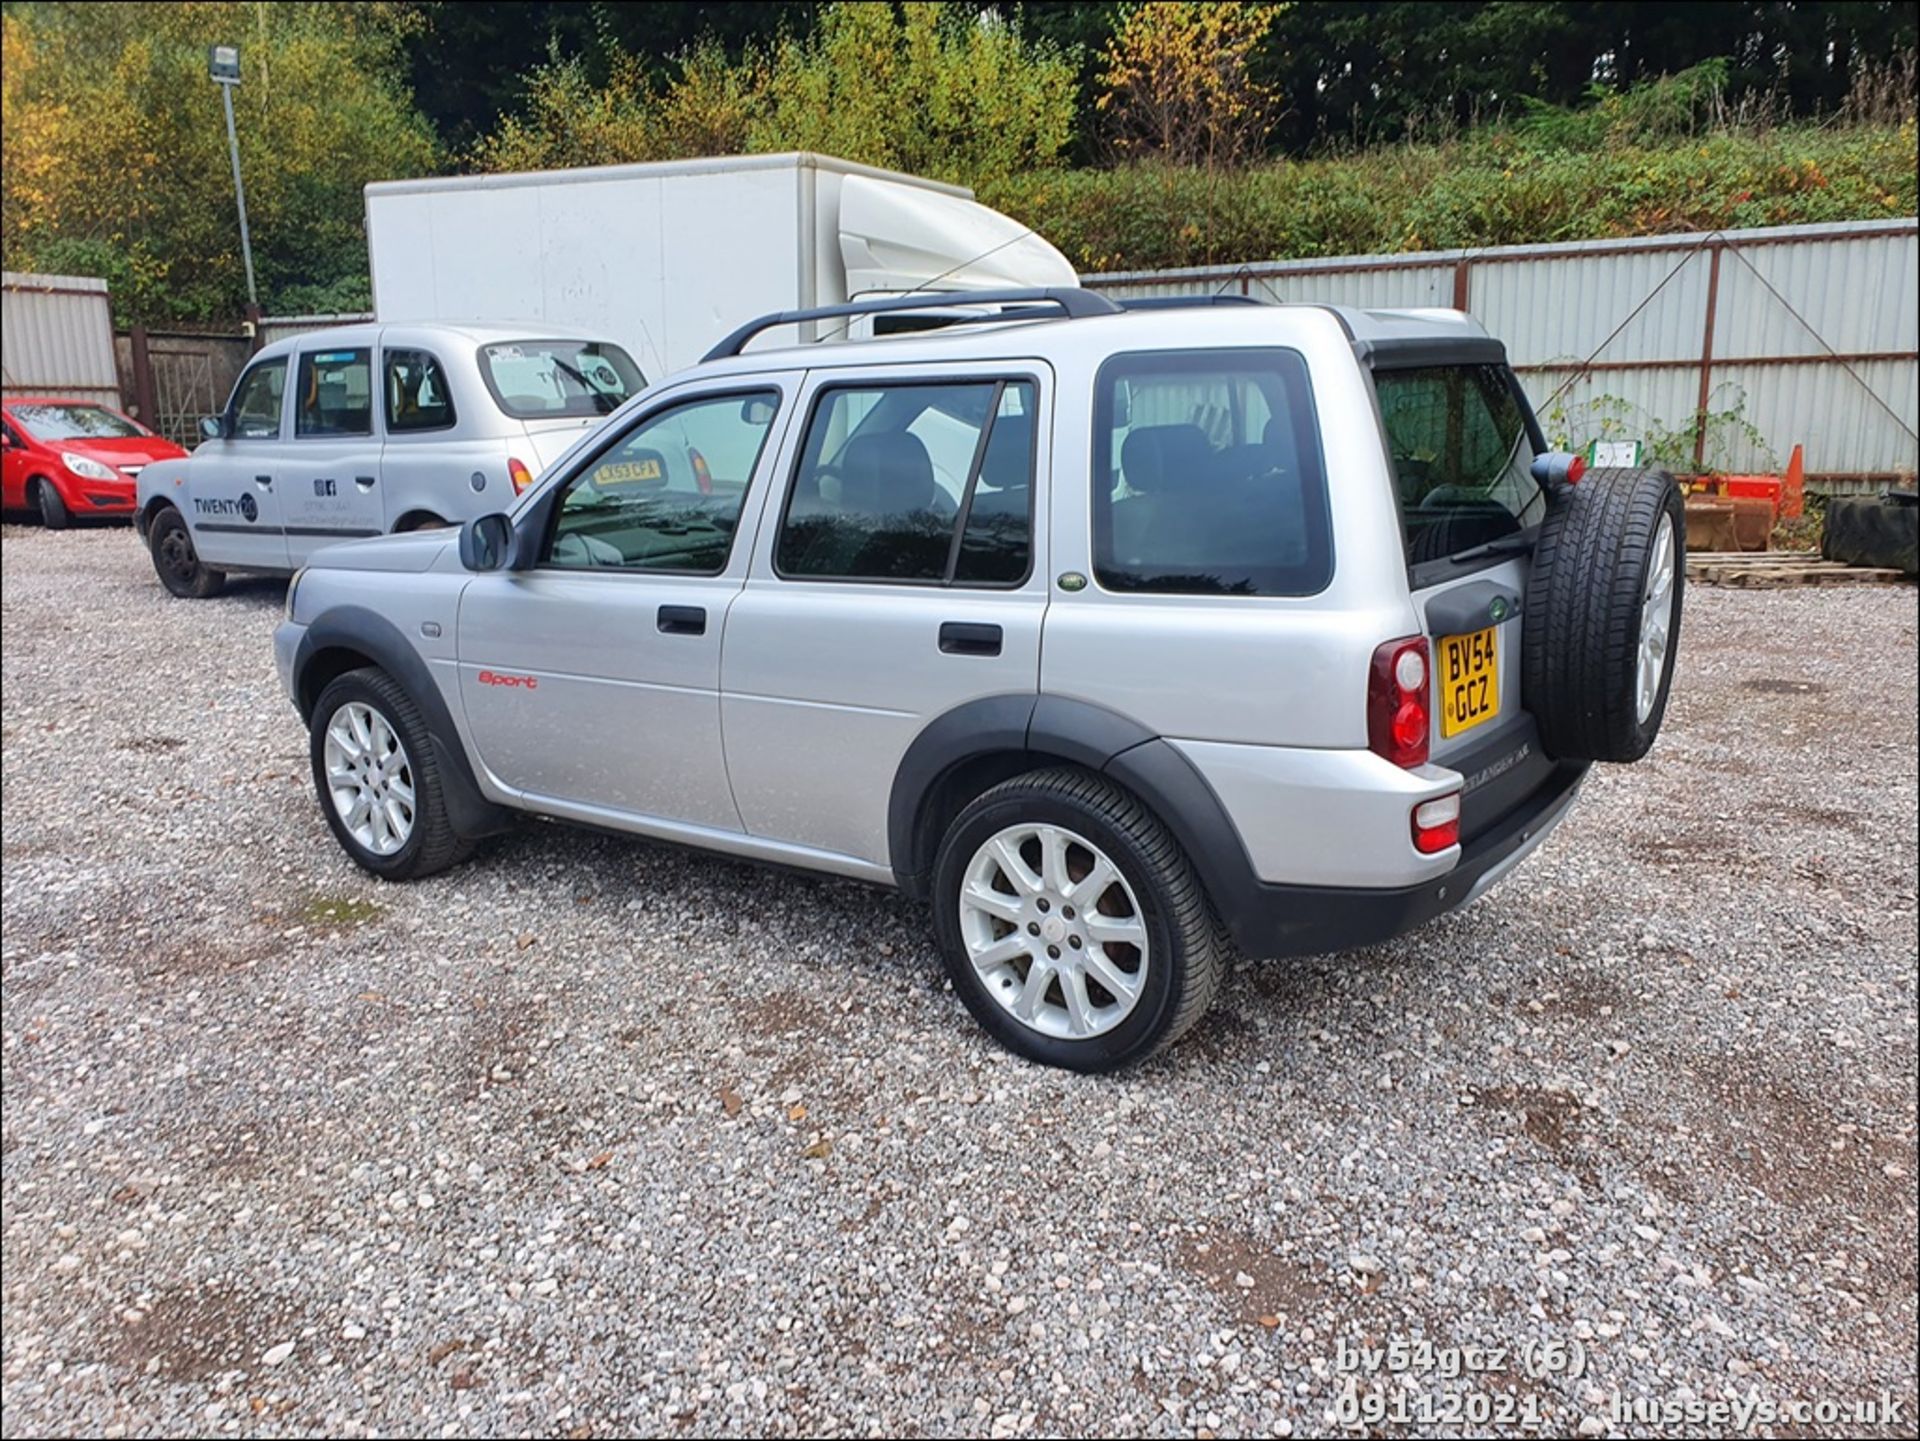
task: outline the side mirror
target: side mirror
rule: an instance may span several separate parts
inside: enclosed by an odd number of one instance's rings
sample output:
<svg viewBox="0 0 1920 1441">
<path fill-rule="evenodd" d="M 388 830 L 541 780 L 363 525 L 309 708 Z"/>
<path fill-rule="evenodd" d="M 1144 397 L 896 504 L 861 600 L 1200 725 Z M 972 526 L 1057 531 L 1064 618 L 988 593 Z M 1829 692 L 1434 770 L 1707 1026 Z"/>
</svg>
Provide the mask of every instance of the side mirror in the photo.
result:
<svg viewBox="0 0 1920 1441">
<path fill-rule="evenodd" d="M 506 565 L 510 556 L 513 538 L 513 526 L 507 515 L 496 512 L 471 519 L 463 525 L 459 539 L 459 556 L 464 569 L 475 572 L 488 572 L 500 569 Z"/>
<path fill-rule="evenodd" d="M 776 413 L 776 406 L 763 396 L 751 396 L 742 401 L 740 415 L 742 422 L 756 427 L 765 426 L 771 423 Z"/>
<path fill-rule="evenodd" d="M 199 432 L 205 440 L 220 440 L 229 438 L 230 432 L 227 420 L 224 415 L 210 415 L 201 417 L 198 423 Z"/>
</svg>

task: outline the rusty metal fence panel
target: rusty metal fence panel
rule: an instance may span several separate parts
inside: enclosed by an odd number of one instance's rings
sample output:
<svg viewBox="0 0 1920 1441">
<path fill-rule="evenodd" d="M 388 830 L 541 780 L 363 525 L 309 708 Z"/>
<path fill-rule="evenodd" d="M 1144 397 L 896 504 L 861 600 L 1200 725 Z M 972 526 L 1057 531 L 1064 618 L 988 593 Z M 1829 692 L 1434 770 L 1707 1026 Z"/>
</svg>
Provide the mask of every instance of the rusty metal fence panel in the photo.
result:
<svg viewBox="0 0 1920 1441">
<path fill-rule="evenodd" d="M 36 394 L 88 400 L 119 409 L 121 401 L 106 281 L 100 278 L 0 272 L 0 386 L 7 395 Z"/>
<path fill-rule="evenodd" d="M 1778 469 L 1796 443 L 1805 445 L 1808 482 L 1833 492 L 1873 489 L 1920 467 L 1920 221 L 1902 219 L 1376 257 L 1348 257 L 1083 277 L 1083 284 L 1117 297 L 1232 292 L 1275 300 L 1385 308 L 1442 305 L 1469 310 L 1503 341 L 1549 430 L 1571 443 L 1669 433 L 1700 469 Z"/>
</svg>

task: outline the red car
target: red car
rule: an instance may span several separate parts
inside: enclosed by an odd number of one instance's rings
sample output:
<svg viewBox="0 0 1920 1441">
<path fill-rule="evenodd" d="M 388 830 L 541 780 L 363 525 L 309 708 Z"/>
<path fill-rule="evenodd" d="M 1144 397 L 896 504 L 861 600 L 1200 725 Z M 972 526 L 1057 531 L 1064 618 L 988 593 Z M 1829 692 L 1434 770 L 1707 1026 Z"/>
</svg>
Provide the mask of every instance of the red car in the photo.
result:
<svg viewBox="0 0 1920 1441">
<path fill-rule="evenodd" d="M 66 528 L 75 518 L 90 516 L 130 518 L 136 509 L 135 480 L 140 470 L 151 461 L 184 457 L 188 452 L 117 411 L 92 402 L 14 396 L 4 402 L 4 459 L 0 471 L 0 505 L 7 511 L 34 509 L 49 528 Z"/>
</svg>

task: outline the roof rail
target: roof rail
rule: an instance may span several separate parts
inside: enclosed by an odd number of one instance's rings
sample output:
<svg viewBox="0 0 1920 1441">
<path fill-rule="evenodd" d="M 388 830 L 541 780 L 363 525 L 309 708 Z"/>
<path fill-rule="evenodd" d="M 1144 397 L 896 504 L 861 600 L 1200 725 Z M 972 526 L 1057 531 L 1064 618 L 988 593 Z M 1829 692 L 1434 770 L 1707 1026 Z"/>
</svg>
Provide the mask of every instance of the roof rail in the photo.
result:
<svg viewBox="0 0 1920 1441">
<path fill-rule="evenodd" d="M 752 338 L 769 329 L 813 321 L 960 305 L 1006 303 L 1055 305 L 1068 319 L 1118 313 L 1120 308 L 1104 296 L 1082 288 L 1062 286 L 1003 290 L 920 292 L 768 314 L 744 324 L 720 341 L 703 358 L 703 362 L 738 356 Z"/>
<path fill-rule="evenodd" d="M 1194 295 L 1175 295 L 1128 298 L 1118 301 L 1121 310 L 1135 311 L 1253 305 L 1264 305 L 1269 303 L 1258 297 L 1230 292 Z"/>
</svg>

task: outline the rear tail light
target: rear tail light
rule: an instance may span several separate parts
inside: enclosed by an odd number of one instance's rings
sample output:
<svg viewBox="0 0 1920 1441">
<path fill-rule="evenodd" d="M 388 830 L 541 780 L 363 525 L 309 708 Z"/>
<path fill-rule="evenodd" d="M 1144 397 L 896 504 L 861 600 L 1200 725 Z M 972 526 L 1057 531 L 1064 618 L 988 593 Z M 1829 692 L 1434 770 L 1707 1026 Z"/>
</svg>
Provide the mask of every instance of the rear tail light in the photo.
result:
<svg viewBox="0 0 1920 1441">
<path fill-rule="evenodd" d="M 509 477 L 515 494 L 517 495 L 525 491 L 533 482 L 534 477 L 527 465 L 517 458 L 510 458 L 508 462 Z"/>
<path fill-rule="evenodd" d="M 698 449 L 689 447 L 689 454 L 697 490 L 704 495 L 711 495 L 713 491 L 713 481 L 710 468 L 704 457 Z"/>
<path fill-rule="evenodd" d="M 1429 756 L 1431 720 L 1429 699 L 1430 657 L 1428 640 L 1423 636 L 1390 641 L 1377 648 L 1372 660 L 1368 692 L 1369 750 L 1406 769 L 1425 764 Z"/>
<path fill-rule="evenodd" d="M 1454 793 L 1421 803 L 1412 810 L 1412 837 L 1416 850 L 1424 854 L 1435 854 L 1458 844 L 1460 833 L 1460 793 Z"/>
</svg>

